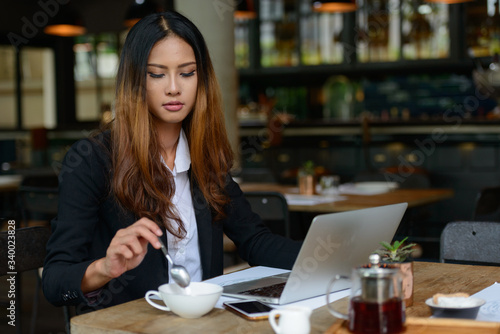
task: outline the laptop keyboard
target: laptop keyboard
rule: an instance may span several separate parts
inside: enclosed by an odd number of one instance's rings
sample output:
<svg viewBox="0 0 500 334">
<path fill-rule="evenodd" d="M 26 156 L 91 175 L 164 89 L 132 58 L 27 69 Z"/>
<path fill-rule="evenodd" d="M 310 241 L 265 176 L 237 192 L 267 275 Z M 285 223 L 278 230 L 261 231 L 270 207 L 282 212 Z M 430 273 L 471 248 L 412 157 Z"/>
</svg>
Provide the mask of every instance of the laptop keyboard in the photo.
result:
<svg viewBox="0 0 500 334">
<path fill-rule="evenodd" d="M 279 283 L 263 287 L 247 290 L 240 293 L 240 294 L 249 295 L 261 296 L 268 297 L 279 297 L 282 293 L 285 286 L 286 282 L 281 282 L 283 283 Z"/>
</svg>

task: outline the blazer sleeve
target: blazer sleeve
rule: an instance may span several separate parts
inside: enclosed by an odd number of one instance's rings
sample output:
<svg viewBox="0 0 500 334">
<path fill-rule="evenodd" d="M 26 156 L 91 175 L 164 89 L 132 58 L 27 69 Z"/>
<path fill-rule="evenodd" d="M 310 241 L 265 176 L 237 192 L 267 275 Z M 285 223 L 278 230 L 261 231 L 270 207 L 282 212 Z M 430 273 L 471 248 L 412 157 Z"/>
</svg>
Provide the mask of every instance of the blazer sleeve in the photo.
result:
<svg viewBox="0 0 500 334">
<path fill-rule="evenodd" d="M 100 203 L 107 192 L 105 174 L 107 170 L 106 155 L 102 147 L 94 140 L 84 139 L 74 144 L 65 156 L 59 175 L 59 192 L 58 215 L 51 223 L 52 234 L 47 245 L 47 253 L 43 271 L 42 284 L 45 297 L 55 305 L 87 303 L 87 300 L 80 288 L 82 279 L 87 268 L 95 259 L 95 254 L 89 254 L 99 216 Z M 104 255 L 106 245 L 103 245 Z"/>
<path fill-rule="evenodd" d="M 229 177 L 226 189 L 231 199 L 227 212 L 228 214 L 224 222 L 224 232 L 237 246 L 240 257 L 245 260 L 251 265 L 259 265 L 287 269 L 291 269 L 300 250 L 302 242 L 293 240 L 279 235 L 273 234 L 265 225 L 257 214 L 253 212 L 249 203 L 245 198 L 238 184 Z"/>
</svg>

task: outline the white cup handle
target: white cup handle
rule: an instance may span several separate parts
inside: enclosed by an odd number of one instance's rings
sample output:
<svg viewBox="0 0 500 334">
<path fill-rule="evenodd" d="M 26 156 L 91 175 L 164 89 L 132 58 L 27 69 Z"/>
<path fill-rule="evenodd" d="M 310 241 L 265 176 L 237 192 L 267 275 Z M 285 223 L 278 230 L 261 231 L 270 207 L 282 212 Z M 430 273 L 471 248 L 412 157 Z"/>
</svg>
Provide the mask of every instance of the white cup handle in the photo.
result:
<svg viewBox="0 0 500 334">
<path fill-rule="evenodd" d="M 275 333 L 279 334 L 280 332 L 279 326 L 278 325 L 276 321 L 276 316 L 280 314 L 280 310 L 278 309 L 272 309 L 269 315 L 269 322 Z"/>
<path fill-rule="evenodd" d="M 156 308 L 165 311 L 171 311 L 169 307 L 160 305 L 150 299 L 150 296 L 156 296 L 162 299 L 158 291 L 152 290 L 148 291 L 147 290 L 145 297 L 146 301 L 151 305 Z"/>
</svg>

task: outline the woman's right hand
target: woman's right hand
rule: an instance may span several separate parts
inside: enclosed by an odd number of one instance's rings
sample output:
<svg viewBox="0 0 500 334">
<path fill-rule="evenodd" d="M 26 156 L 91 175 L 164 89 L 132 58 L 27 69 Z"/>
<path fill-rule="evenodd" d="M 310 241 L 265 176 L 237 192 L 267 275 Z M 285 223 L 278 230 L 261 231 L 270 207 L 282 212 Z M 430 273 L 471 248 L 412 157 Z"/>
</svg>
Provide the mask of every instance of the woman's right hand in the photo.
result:
<svg viewBox="0 0 500 334">
<path fill-rule="evenodd" d="M 88 267 L 81 284 L 82 291 L 85 293 L 93 291 L 103 286 L 112 279 L 118 277 L 127 271 L 136 268 L 143 260 L 147 252 L 149 242 L 154 248 L 159 249 L 161 246 L 158 239 L 163 233 L 157 224 L 148 218 L 142 218 L 128 227 L 117 231 L 108 248 L 105 257 L 94 262 Z"/>
</svg>

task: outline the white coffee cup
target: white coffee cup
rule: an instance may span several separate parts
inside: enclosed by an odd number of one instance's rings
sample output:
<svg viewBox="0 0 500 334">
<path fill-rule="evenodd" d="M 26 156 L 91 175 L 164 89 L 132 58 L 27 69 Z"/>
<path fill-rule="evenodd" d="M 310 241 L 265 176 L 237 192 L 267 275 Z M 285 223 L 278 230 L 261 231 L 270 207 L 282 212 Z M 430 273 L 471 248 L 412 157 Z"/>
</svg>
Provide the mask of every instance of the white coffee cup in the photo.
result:
<svg viewBox="0 0 500 334">
<path fill-rule="evenodd" d="M 216 284 L 200 282 L 193 282 L 185 290 L 174 283 L 164 284 L 159 287 L 158 291 L 154 290 L 147 291 L 145 297 L 146 301 L 151 305 L 161 310 L 167 311 L 171 311 L 179 316 L 183 318 L 198 318 L 204 315 L 213 309 L 222 293 L 223 288 Z M 160 305 L 151 300 L 151 296 L 156 296 L 162 299 L 166 306 Z"/>
<path fill-rule="evenodd" d="M 272 310 L 269 315 L 269 321 L 274 331 L 278 334 L 308 334 L 310 331 L 310 318 L 312 311 L 309 307 L 295 306 L 290 306 L 286 307 Z M 277 324 L 276 318 L 279 314 L 279 320 Z"/>
</svg>

